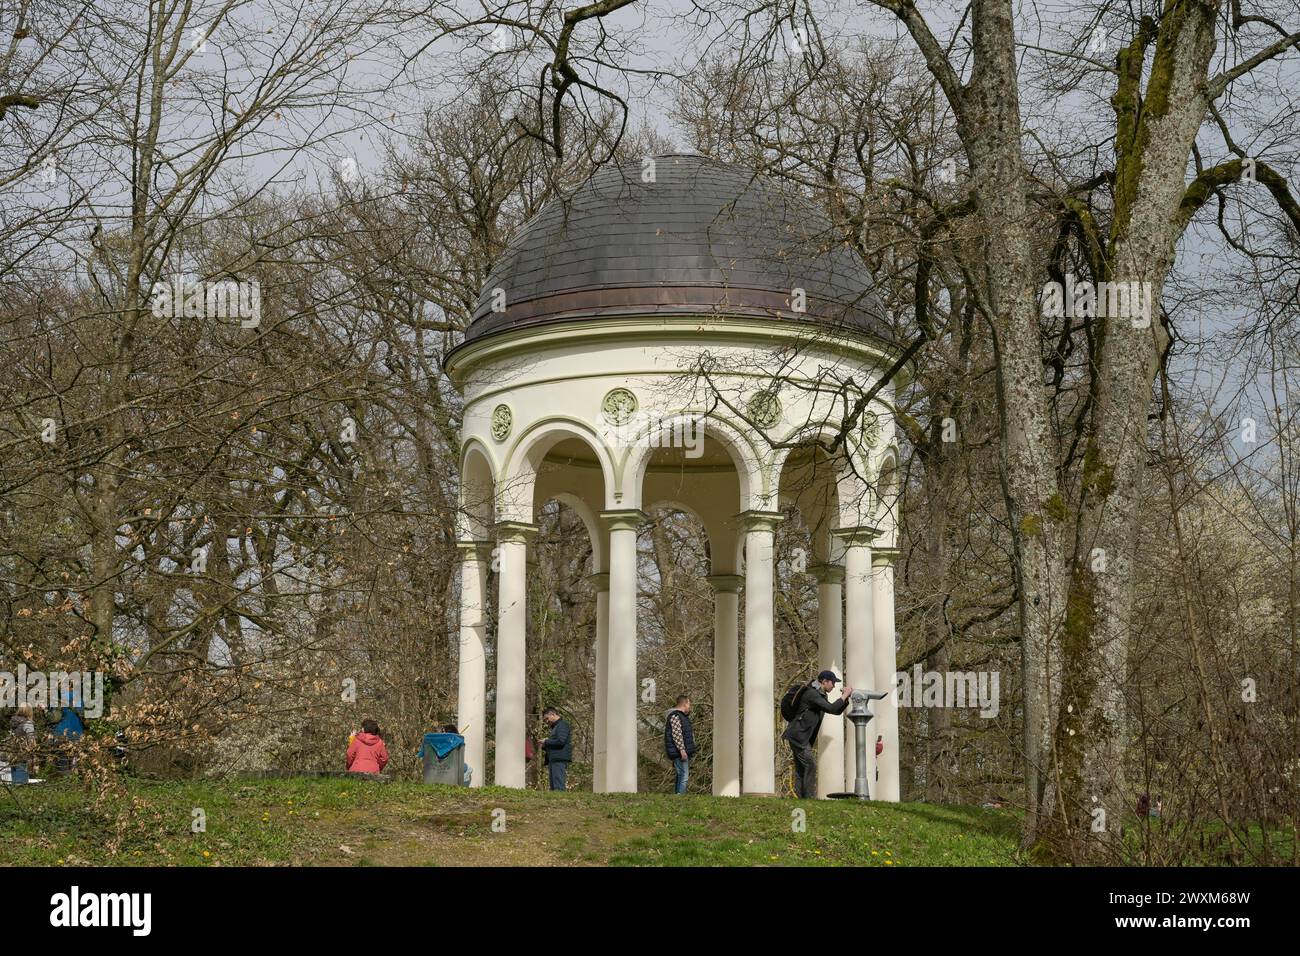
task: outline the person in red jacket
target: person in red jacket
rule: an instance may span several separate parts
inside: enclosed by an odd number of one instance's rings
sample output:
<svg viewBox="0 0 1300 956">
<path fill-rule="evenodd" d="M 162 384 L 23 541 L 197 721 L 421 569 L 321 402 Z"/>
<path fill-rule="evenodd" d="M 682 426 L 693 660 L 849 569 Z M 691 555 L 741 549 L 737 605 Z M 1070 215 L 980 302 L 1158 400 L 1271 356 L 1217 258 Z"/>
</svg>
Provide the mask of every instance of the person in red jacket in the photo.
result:
<svg viewBox="0 0 1300 956">
<path fill-rule="evenodd" d="M 348 748 L 346 768 L 348 772 L 380 774 L 389 761 L 389 755 L 380 734 L 380 730 L 376 721 L 368 719 L 362 722 L 362 732 L 354 736 Z"/>
</svg>

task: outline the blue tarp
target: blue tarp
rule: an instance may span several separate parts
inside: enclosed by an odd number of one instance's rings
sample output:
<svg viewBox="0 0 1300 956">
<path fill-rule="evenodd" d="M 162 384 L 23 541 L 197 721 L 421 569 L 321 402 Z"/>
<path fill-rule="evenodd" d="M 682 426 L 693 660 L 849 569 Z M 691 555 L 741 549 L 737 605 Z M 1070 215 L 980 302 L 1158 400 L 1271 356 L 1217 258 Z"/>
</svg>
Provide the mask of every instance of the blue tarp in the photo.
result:
<svg viewBox="0 0 1300 956">
<path fill-rule="evenodd" d="M 442 759 L 464 745 L 465 739 L 461 734 L 439 733 L 425 733 L 422 744 L 418 756 L 423 760 L 426 747 L 431 748 L 438 758 Z"/>
</svg>

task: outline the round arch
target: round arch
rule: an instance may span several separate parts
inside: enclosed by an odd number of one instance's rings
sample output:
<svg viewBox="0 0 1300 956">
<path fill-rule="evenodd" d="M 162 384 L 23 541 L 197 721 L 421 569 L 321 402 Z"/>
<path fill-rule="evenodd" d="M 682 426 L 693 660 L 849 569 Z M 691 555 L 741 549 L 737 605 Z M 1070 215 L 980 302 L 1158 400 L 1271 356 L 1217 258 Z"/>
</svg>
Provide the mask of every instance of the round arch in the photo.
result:
<svg viewBox="0 0 1300 956">
<path fill-rule="evenodd" d="M 775 449 L 771 463 L 772 473 L 779 477 L 789 455 L 802 445 L 816 447 L 822 446 L 812 444 L 823 440 L 829 443 L 834 442 L 837 432 L 822 422 L 797 426 L 779 440 L 783 447 Z M 869 457 L 863 453 L 869 451 L 851 440 L 844 442 L 840 455 L 844 457 L 845 463 L 840 465 L 840 470 L 854 472 L 864 478 L 869 474 Z"/>
<path fill-rule="evenodd" d="M 730 421 L 717 415 L 684 410 L 666 416 L 638 432 L 633 445 L 625 451 L 619 470 L 622 480 L 621 493 L 624 507 L 634 508 L 641 507 L 645 478 L 654 452 L 660 450 L 648 440 L 652 432 L 662 428 L 662 423 L 686 418 L 704 422 L 704 439 L 712 438 L 726 450 L 732 461 L 739 482 L 740 498 L 740 510 L 764 510 L 771 495 L 770 486 L 760 455 L 746 435 Z"/>
<path fill-rule="evenodd" d="M 890 548 L 896 545 L 898 521 L 897 509 L 900 497 L 898 462 L 899 458 L 899 451 L 896 445 L 892 445 L 884 451 L 872 482 L 875 492 L 876 506 L 874 512 L 875 525 L 880 529 L 882 544 Z"/>
<path fill-rule="evenodd" d="M 543 500 L 539 493 L 535 506 L 535 513 L 540 511 L 548 501 L 556 501 L 572 510 L 580 519 L 586 531 L 592 550 L 592 573 L 600 573 L 607 570 L 607 562 L 599 517 L 595 508 L 583 497 L 571 492 L 557 491 L 546 495 Z"/>
<path fill-rule="evenodd" d="M 860 452 L 855 455 L 851 445 L 842 450 L 838 461 L 827 455 L 823 466 L 828 470 L 825 478 L 829 489 L 823 496 L 827 505 L 833 501 L 833 508 L 827 511 L 829 527 L 853 527 L 868 524 L 875 508 L 869 469 Z M 802 444 L 815 450 L 821 449 L 818 440 L 832 441 L 837 433 L 823 425 L 806 425 L 791 431 L 783 441 L 784 447 L 777 449 L 773 459 L 773 472 L 779 484 L 783 479 L 790 456 Z M 818 534 L 819 560 L 828 560 L 834 543 Z M 802 511 L 804 506 L 796 500 L 796 504 Z M 811 515 L 805 514 L 806 521 Z"/>
<path fill-rule="evenodd" d="M 461 479 L 458 497 L 457 532 L 460 540 L 486 540 L 493 524 L 495 511 L 496 467 L 489 449 L 477 438 L 469 438 L 461 448 L 460 475 Z"/>
<path fill-rule="evenodd" d="M 808 454 L 795 457 L 789 453 L 798 449 L 781 449 L 780 468 L 775 473 L 778 491 L 778 500 L 783 508 L 792 507 L 797 511 L 811 536 L 812 558 L 815 562 L 829 562 L 833 546 L 833 528 L 839 525 L 841 513 L 839 488 L 847 470 L 817 446 L 810 446 Z"/>
<path fill-rule="evenodd" d="M 497 502 L 500 520 L 531 522 L 535 511 L 535 494 L 540 465 L 552 448 L 564 439 L 576 439 L 589 447 L 599 464 L 603 488 L 602 497 L 607 502 L 611 499 L 614 483 L 614 469 L 609 450 L 593 428 L 578 419 L 566 416 L 552 416 L 533 423 L 519 435 L 507 453 L 498 484 Z"/>
</svg>

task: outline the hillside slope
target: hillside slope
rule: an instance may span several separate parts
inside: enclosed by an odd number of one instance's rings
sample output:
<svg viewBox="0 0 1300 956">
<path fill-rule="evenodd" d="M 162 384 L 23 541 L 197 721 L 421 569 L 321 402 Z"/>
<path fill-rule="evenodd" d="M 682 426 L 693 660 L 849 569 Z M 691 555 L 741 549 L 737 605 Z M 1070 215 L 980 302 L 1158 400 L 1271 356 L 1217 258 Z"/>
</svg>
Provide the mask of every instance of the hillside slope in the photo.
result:
<svg viewBox="0 0 1300 956">
<path fill-rule="evenodd" d="M 75 779 L 16 789 L 17 802 L 0 794 L 0 826 L 8 865 L 853 865 L 1014 865 L 1016 822 L 1011 814 L 970 807 L 763 799 L 718 799 L 704 796 L 559 794 L 489 788 L 473 790 L 360 780 L 296 778 L 283 780 L 167 782 L 129 781 L 126 790 L 95 807 Z M 195 819 L 206 828 L 192 833 Z"/>
</svg>

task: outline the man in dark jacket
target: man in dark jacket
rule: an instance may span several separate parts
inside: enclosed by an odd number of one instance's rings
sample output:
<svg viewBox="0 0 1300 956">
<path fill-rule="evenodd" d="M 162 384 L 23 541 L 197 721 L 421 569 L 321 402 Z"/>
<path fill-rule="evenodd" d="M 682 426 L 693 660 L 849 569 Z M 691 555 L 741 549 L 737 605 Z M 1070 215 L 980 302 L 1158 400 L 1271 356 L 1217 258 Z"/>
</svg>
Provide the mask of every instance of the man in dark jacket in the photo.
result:
<svg viewBox="0 0 1300 956">
<path fill-rule="evenodd" d="M 686 794 L 690 758 L 697 752 L 692 727 L 689 717 L 691 702 L 688 695 L 678 695 L 675 708 L 668 713 L 665 728 L 665 746 L 666 754 L 673 762 L 676 773 L 675 794 Z"/>
<path fill-rule="evenodd" d="M 794 758 L 796 773 L 796 794 L 802 798 L 817 798 L 817 789 L 815 744 L 823 718 L 827 713 L 838 717 L 847 709 L 853 689 L 845 685 L 840 700 L 832 704 L 826 696 L 833 690 L 838 679 L 832 671 L 824 670 L 801 693 L 794 717 L 789 723 L 782 737 L 788 741 Z"/>
<path fill-rule="evenodd" d="M 564 791 L 566 787 L 567 768 L 572 759 L 571 729 L 569 723 L 561 717 L 555 707 L 548 707 L 543 714 L 544 719 L 551 729 L 551 735 L 541 743 L 549 771 L 550 790 L 555 791 Z"/>
</svg>

